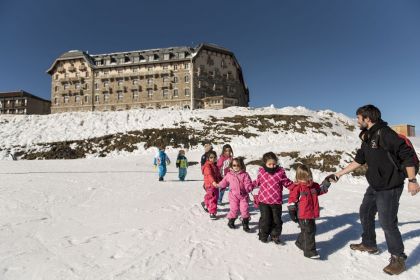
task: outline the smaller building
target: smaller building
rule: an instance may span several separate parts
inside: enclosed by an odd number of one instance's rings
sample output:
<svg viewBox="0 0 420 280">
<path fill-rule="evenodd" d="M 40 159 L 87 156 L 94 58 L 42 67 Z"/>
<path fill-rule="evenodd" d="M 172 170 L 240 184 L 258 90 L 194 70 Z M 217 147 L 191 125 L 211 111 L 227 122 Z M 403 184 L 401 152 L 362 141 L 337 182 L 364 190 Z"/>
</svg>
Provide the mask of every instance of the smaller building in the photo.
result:
<svg viewBox="0 0 420 280">
<path fill-rule="evenodd" d="M 21 90 L 20 91 L 6 92 L 0 92 L 0 114 L 50 114 L 51 110 L 51 102 L 49 101 L 33 95 L 25 91 Z"/>
<path fill-rule="evenodd" d="M 402 134 L 408 137 L 415 137 L 415 126 L 406 124 L 402 124 L 400 125 L 396 125 L 392 126 L 392 129 L 397 132 L 397 133 Z"/>
</svg>

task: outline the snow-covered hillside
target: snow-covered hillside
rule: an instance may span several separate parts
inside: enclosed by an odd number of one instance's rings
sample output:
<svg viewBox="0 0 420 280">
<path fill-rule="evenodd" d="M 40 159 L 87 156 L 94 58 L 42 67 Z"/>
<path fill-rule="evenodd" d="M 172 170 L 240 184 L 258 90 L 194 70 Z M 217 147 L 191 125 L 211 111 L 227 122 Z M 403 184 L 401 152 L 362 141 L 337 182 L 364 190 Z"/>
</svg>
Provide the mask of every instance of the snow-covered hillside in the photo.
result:
<svg viewBox="0 0 420 280">
<path fill-rule="evenodd" d="M 285 164 L 305 160 L 317 161 L 319 165 L 326 163 L 333 165 L 343 164 L 351 159 L 351 154 L 359 144 L 356 136 L 355 121 L 345 116 L 331 111 L 313 111 L 300 107 L 295 108 L 289 107 L 280 109 L 272 108 L 261 108 L 253 109 L 234 107 L 222 110 L 198 110 L 194 111 L 164 110 L 137 110 L 116 112 L 68 113 L 43 116 L 0 116 L 0 159 L 9 159 L 12 153 L 19 159 L 46 159 L 98 157 L 133 154 L 140 155 L 149 147 L 162 143 L 171 148 L 185 147 L 191 150 L 199 149 L 204 141 L 210 141 L 217 147 L 230 142 L 237 154 L 245 156 L 249 162 L 259 159 L 263 152 L 272 150 L 280 155 Z M 314 154 L 315 151 L 322 154 Z"/>
<path fill-rule="evenodd" d="M 160 143 L 168 145 L 169 156 L 173 159 L 180 147 L 187 148 L 187 156 L 190 162 L 199 161 L 203 148 L 201 144 L 205 141 L 211 141 L 219 154 L 222 144 L 230 142 L 236 155 L 245 157 L 251 177 L 256 178 L 258 161 L 265 152 L 272 151 L 279 155 L 281 165 L 285 167 L 290 178 L 294 178 L 293 163 L 304 162 L 313 167 L 315 181 L 349 162 L 355 149 L 360 145 L 354 120 L 331 111 L 315 111 L 291 107 L 279 109 L 271 108 L 182 111 L 168 110 L 140 110 L 97 113 L 70 113 L 45 116 L 0 116 L 0 160 L 0 185 L 0 279 L 93 279 L 309 279 L 392 279 L 382 272 L 389 258 L 382 230 L 377 229 L 378 243 L 382 253 L 376 256 L 353 252 L 348 247 L 349 243 L 359 241 L 361 231 L 358 210 L 367 183 L 362 176 L 345 175 L 320 201 L 322 209 L 318 225 L 317 241 L 321 260 L 307 260 L 294 245 L 299 230 L 284 211 L 283 247 L 259 242 L 256 235 L 259 212 L 251 207 L 251 233 L 246 233 L 241 229 L 231 230 L 226 226 L 227 202 L 220 208 L 218 220 L 212 222 L 200 206 L 203 196 L 201 171 L 197 164 L 189 168 L 186 183 L 177 181 L 176 168 L 171 165 L 165 182 L 159 183 L 151 161 L 157 149 L 151 147 Z M 399 221 L 408 257 L 407 270 L 399 279 L 417 279 L 420 272 L 420 239 L 418 207 L 419 195 L 411 197 L 405 191 L 401 200 Z M 74 160 L 28 161 L 36 158 L 79 158 Z M 419 151 L 419 138 L 412 138 Z M 17 161 L 10 161 L 10 153 L 16 155 Z"/>
</svg>

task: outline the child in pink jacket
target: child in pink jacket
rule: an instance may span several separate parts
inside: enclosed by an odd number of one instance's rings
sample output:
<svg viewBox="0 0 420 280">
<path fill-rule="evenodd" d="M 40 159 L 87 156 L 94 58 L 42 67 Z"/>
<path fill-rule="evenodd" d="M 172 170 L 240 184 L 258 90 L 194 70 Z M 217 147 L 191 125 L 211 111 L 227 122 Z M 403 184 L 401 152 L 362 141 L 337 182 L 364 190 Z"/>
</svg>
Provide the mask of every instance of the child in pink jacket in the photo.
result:
<svg viewBox="0 0 420 280">
<path fill-rule="evenodd" d="M 230 164 L 233 158 L 233 150 L 231 146 L 232 145 L 226 144 L 222 146 L 222 152 L 217 162 L 217 167 L 219 168 L 221 177 L 223 178 L 229 172 L 230 168 Z M 225 190 L 226 189 L 219 189 L 218 204 L 221 205 L 222 203 L 223 198 Z"/>
<path fill-rule="evenodd" d="M 249 219 L 250 217 L 248 209 L 249 196 L 248 195 L 253 189 L 252 181 L 249 174 L 246 172 L 246 168 L 244 162 L 242 158 L 234 158 L 230 164 L 230 171 L 228 171 L 222 181 L 218 185 L 221 189 L 225 189 L 228 185 L 230 187 L 229 198 L 230 210 L 227 216 L 228 220 L 229 218 L 228 226 L 233 229 L 235 228 L 234 223 L 238 215 L 238 211 L 240 211 L 242 219 L 243 231 L 250 232 L 249 223 Z"/>
<path fill-rule="evenodd" d="M 284 186 L 290 190 L 293 190 L 293 182 L 287 178 L 285 171 L 282 167 L 278 166 L 278 158 L 273 152 L 269 152 L 263 155 L 264 166 L 260 168 L 256 179 L 253 183 L 255 188 L 259 187 L 258 197 L 260 214 L 259 227 L 259 240 L 265 243 L 268 242 L 268 237 L 271 236 L 271 240 L 277 244 L 281 244 L 280 237 L 282 230 L 282 193 Z"/>
</svg>

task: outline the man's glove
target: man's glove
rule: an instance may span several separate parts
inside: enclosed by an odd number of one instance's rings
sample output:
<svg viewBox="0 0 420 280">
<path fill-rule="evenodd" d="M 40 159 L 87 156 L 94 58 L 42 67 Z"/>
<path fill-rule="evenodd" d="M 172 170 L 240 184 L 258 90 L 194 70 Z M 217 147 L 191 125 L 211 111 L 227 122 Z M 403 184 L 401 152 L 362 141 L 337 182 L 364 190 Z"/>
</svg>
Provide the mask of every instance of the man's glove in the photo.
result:
<svg viewBox="0 0 420 280">
<path fill-rule="evenodd" d="M 339 177 L 334 174 L 330 174 L 332 175 L 328 175 L 324 180 L 324 182 L 326 181 L 331 183 L 332 182 L 337 182 L 339 179 Z"/>
<path fill-rule="evenodd" d="M 298 221 L 297 209 L 296 204 L 290 204 L 289 206 L 288 204 L 288 209 L 290 217 L 291 220 L 297 223 L 299 220 Z"/>
</svg>

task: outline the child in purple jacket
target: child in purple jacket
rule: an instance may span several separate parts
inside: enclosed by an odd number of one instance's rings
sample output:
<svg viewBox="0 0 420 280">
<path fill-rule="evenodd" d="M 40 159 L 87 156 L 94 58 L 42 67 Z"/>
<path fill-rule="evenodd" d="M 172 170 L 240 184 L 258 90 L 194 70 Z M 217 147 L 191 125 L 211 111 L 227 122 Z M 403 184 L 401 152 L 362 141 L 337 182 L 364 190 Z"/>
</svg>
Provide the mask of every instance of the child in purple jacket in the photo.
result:
<svg viewBox="0 0 420 280">
<path fill-rule="evenodd" d="M 253 189 L 252 181 L 249 174 L 246 172 L 246 168 L 244 162 L 242 158 L 234 158 L 230 163 L 230 170 L 226 173 L 224 178 L 218 185 L 221 189 L 225 189 L 228 185 L 230 187 L 229 196 L 230 211 L 227 216 L 229 220 L 228 225 L 231 229 L 235 229 L 234 223 L 238 215 L 238 211 L 240 211 L 242 220 L 243 230 L 247 232 L 251 231 L 250 230 L 249 225 L 249 220 L 250 216 L 248 208 L 249 197 L 248 195 Z"/>
<path fill-rule="evenodd" d="M 283 223 L 281 218 L 282 212 L 282 193 L 284 186 L 290 190 L 293 188 L 293 182 L 287 178 L 285 171 L 282 167 L 278 166 L 278 158 L 273 152 L 269 152 L 264 154 L 262 159 L 264 163 L 263 167 L 260 168 L 258 172 L 257 179 L 253 182 L 254 188 L 260 187 L 257 198 L 258 196 L 260 214 L 259 227 L 259 240 L 265 243 L 268 242 L 268 237 L 271 236 L 271 240 L 277 244 L 281 244 L 280 237 L 282 230 L 282 225 Z"/>
</svg>

